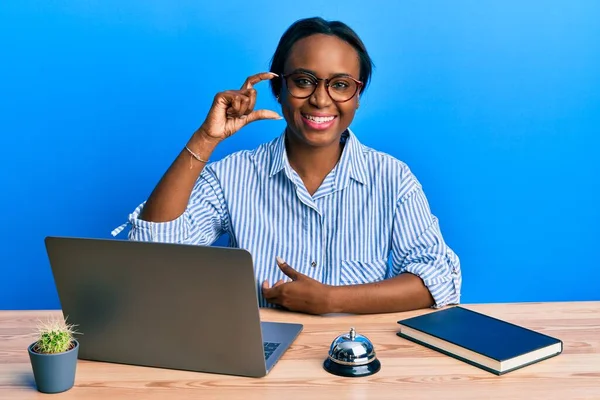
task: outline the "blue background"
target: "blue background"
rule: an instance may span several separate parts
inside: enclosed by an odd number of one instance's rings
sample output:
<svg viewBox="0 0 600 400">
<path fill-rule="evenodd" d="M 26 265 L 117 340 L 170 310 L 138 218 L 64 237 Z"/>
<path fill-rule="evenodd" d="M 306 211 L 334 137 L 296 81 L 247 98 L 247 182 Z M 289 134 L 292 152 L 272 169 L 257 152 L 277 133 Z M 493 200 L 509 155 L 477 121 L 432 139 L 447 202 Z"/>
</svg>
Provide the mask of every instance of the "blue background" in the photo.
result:
<svg viewBox="0 0 600 400">
<path fill-rule="evenodd" d="M 362 36 L 376 64 L 372 85 L 367 89 L 352 127 L 363 142 L 405 160 L 423 184 L 434 214 L 439 216 L 444 237 L 461 258 L 464 277 L 462 302 L 600 300 L 600 257 L 597 245 L 600 216 L 600 184 L 598 161 L 600 113 L 600 3 L 593 1 L 355 1 L 290 3 L 267 1 L 58 1 L 49 2 L 13 0 L 0 3 L 0 102 L 1 170 L 0 309 L 40 309 L 60 307 L 42 240 L 47 234 L 109 238 L 111 230 L 126 221 L 127 215 L 146 197 L 205 116 L 215 92 L 238 88 L 247 76 L 266 69 L 281 34 L 296 19 L 316 15 L 347 22 Z M 281 133 L 284 121 L 264 121 L 253 124 L 219 146 L 213 160 L 240 149 L 253 148 Z M 259 107 L 276 107 L 265 82 L 259 85 Z"/>
</svg>

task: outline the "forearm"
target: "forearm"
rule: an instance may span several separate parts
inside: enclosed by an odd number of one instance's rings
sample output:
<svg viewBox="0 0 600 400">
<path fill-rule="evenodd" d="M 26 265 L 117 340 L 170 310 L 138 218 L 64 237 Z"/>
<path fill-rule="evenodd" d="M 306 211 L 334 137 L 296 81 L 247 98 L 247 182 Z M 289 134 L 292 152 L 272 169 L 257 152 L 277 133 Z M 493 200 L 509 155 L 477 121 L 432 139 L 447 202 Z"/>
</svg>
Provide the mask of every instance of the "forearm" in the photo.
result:
<svg viewBox="0 0 600 400">
<path fill-rule="evenodd" d="M 420 278 L 410 273 L 404 273 L 395 277 L 378 282 L 358 285 L 340 286 L 331 286 L 328 294 L 331 312 L 338 313 L 345 313 L 364 314 L 394 312 L 406 311 L 431 307 L 434 301 L 429 291 Z"/>
<path fill-rule="evenodd" d="M 187 150 L 184 148 L 171 165 L 151 194 L 140 215 L 140 219 L 153 222 L 163 222 L 175 220 L 184 212 L 188 204 L 192 190 L 200 174 L 204 168 L 205 164 L 193 158 Z M 205 138 L 201 131 L 197 131 L 188 142 L 187 146 L 203 160 L 209 159 L 217 143 Z"/>
</svg>

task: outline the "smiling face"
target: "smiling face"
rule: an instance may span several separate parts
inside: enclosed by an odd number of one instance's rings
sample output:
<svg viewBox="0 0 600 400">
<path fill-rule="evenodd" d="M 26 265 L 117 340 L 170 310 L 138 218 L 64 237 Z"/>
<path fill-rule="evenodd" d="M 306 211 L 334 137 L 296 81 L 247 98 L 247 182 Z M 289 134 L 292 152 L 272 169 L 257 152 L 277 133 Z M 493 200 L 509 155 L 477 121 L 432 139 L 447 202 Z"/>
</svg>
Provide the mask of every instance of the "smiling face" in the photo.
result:
<svg viewBox="0 0 600 400">
<path fill-rule="evenodd" d="M 314 93 L 307 98 L 301 99 L 292 96 L 284 83 L 280 95 L 280 102 L 282 106 L 282 112 L 288 124 L 288 137 L 293 142 L 299 142 L 312 147 L 324 147 L 338 145 L 342 133 L 348 128 L 354 117 L 358 102 L 358 93 L 348 101 L 342 102 L 333 100 L 329 95 L 324 81 L 320 80 Z M 310 85 L 310 75 L 320 79 L 340 78 L 330 82 L 329 90 L 335 98 L 334 91 L 341 92 L 347 89 L 343 85 L 352 84 L 350 77 L 359 80 L 360 68 L 358 52 L 348 43 L 335 36 L 316 34 L 297 41 L 293 46 L 284 66 L 284 74 L 288 75 L 295 72 L 302 72 L 306 75 L 295 75 L 298 79 L 292 80 L 297 90 Z"/>
</svg>

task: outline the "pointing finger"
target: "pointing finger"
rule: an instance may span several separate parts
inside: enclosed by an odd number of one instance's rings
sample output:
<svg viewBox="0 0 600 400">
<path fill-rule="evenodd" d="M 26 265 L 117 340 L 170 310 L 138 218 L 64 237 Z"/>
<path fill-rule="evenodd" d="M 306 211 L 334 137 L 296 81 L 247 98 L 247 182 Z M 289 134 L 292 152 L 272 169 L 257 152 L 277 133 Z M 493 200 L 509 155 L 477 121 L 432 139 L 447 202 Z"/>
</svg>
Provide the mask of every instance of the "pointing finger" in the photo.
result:
<svg viewBox="0 0 600 400">
<path fill-rule="evenodd" d="M 259 73 L 248 77 L 242 86 L 241 89 L 250 89 L 256 84 L 261 81 L 266 80 L 274 79 L 279 77 L 280 76 L 276 74 L 271 72 L 262 72 L 264 73 Z"/>
<path fill-rule="evenodd" d="M 278 265 L 282 271 L 286 275 L 293 280 L 296 280 L 298 277 L 298 273 L 291 267 L 281 258 L 280 257 L 276 257 L 276 258 Z"/>
</svg>

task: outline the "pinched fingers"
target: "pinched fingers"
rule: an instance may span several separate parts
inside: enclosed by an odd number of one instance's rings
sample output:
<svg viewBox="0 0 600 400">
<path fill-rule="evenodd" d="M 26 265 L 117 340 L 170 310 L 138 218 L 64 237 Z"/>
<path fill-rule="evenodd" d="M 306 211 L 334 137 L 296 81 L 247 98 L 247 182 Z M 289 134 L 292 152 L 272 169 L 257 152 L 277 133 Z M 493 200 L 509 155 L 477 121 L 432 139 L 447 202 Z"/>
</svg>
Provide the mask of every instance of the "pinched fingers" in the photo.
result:
<svg viewBox="0 0 600 400">
<path fill-rule="evenodd" d="M 256 104 L 257 92 L 254 88 L 254 85 L 262 81 L 280 77 L 277 74 L 269 72 L 262 72 L 248 77 L 239 91 L 228 91 L 234 96 L 235 100 L 233 104 L 228 108 L 226 113 L 228 118 L 244 118 L 244 116 L 248 117 L 247 123 L 258 120 L 271 119 L 282 119 L 282 117 L 276 112 L 269 110 L 259 110 L 254 113 L 254 108 Z"/>
</svg>

